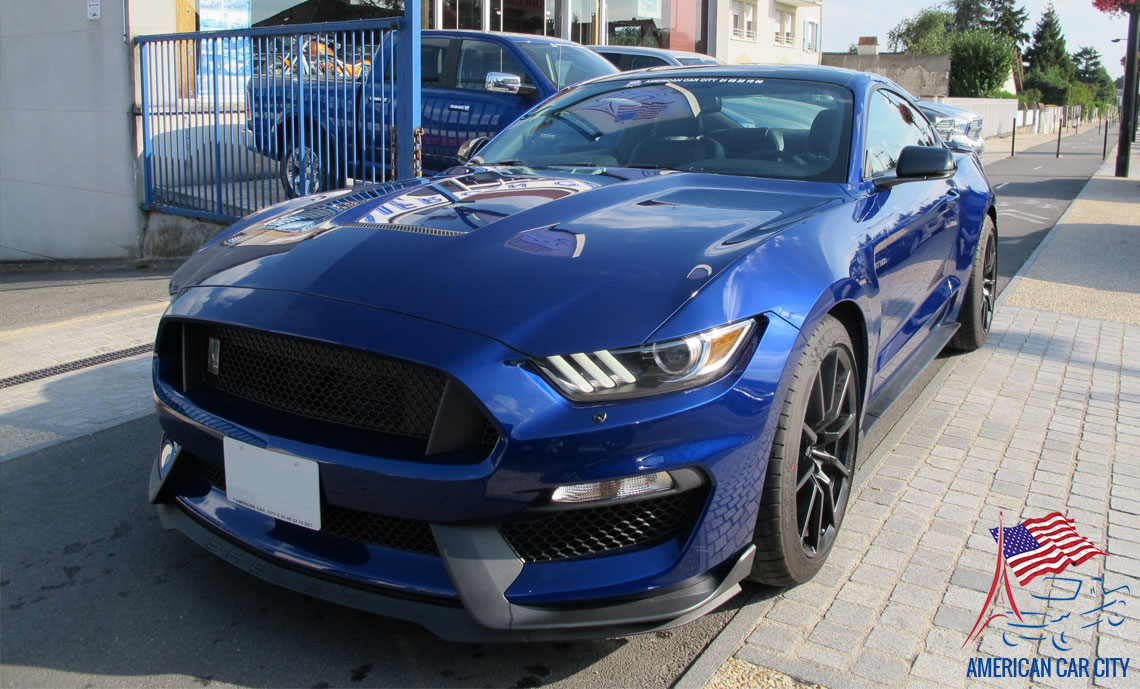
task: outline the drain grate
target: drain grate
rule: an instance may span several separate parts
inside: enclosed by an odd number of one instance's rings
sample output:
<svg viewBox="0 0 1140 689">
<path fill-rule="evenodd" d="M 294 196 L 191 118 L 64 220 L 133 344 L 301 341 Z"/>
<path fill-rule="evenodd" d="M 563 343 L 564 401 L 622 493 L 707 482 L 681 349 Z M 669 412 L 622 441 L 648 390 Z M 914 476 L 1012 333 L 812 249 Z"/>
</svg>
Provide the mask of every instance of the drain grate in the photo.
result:
<svg viewBox="0 0 1140 689">
<path fill-rule="evenodd" d="M 147 344 L 107 353 L 17 375 L 6 378 L 0 379 L 0 389 L 10 387 L 101 364 L 151 352 L 153 348 L 153 343 Z"/>
</svg>

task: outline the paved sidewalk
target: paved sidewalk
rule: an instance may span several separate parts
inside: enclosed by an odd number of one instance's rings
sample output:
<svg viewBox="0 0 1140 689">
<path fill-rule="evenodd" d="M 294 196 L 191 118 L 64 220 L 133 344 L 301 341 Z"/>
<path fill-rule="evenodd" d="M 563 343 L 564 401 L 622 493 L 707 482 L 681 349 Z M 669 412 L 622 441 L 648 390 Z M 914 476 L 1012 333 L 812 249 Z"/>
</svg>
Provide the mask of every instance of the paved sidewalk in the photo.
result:
<svg viewBox="0 0 1140 689">
<path fill-rule="evenodd" d="M 735 634 L 736 651 L 706 686 L 743 687 L 751 666 L 769 667 L 798 679 L 831 687 L 1140 687 L 1140 275 L 1140 151 L 1134 150 L 1130 180 L 1115 180 L 1111 158 L 1003 295 L 986 347 L 955 359 L 915 402 L 910 420 L 904 418 L 869 460 L 830 561 L 811 583 L 785 591 L 761 591 L 721 636 Z M 1109 553 L 1065 570 L 1066 581 L 1039 577 L 1023 588 L 1013 582 L 1013 596 L 1030 624 L 1049 621 L 1043 632 L 1011 626 L 1013 617 L 995 620 L 975 641 L 965 643 L 992 585 L 998 547 L 988 531 L 1001 520 L 1007 527 L 1058 510 L 1074 520 L 1078 532 Z M 970 663 L 991 658 L 1053 658 L 1052 677 L 967 677 Z M 1093 677 L 1097 658 L 1130 660 L 1126 676 Z M 1060 676 L 1073 659 L 1088 659 L 1086 675 Z M 1009 611 L 1003 597 L 986 615 Z"/>
<path fill-rule="evenodd" d="M 151 354 L 143 354 L 0 389 L 0 461 L 141 417 L 154 411 L 149 378 Z M 89 316 L 57 323 L 0 331 L 0 380 L 153 342 L 158 320 L 167 305 L 154 304 Z"/>
</svg>

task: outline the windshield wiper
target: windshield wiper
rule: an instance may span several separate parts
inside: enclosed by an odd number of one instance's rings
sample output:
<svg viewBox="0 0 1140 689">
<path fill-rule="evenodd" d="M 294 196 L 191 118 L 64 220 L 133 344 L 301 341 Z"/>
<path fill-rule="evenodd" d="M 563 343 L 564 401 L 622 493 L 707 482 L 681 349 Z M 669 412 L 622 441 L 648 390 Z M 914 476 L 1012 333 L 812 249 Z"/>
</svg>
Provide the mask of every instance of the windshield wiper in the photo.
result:
<svg viewBox="0 0 1140 689">
<path fill-rule="evenodd" d="M 624 167 L 635 169 L 646 169 L 657 170 L 680 171 L 675 168 L 661 165 L 651 164 L 629 164 Z"/>
<path fill-rule="evenodd" d="M 591 168 L 600 166 L 595 162 L 574 162 L 570 163 L 548 163 L 541 165 L 545 167 L 587 167 Z"/>
<path fill-rule="evenodd" d="M 484 163 L 485 165 L 506 166 L 526 166 L 526 162 L 521 159 L 507 159 L 491 163 Z"/>
</svg>

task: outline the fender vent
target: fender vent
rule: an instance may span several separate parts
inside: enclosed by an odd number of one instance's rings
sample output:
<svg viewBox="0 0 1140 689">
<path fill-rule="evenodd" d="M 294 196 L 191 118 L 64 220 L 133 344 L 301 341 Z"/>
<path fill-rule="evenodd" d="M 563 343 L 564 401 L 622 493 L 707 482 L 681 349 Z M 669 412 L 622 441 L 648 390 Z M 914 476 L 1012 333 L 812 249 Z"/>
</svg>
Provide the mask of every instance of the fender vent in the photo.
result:
<svg viewBox="0 0 1140 689">
<path fill-rule="evenodd" d="M 381 223 L 352 222 L 354 223 L 345 223 L 343 227 L 380 230 L 387 230 L 421 234 L 446 237 L 461 236 L 467 233 L 459 231 L 410 225 Z"/>
</svg>

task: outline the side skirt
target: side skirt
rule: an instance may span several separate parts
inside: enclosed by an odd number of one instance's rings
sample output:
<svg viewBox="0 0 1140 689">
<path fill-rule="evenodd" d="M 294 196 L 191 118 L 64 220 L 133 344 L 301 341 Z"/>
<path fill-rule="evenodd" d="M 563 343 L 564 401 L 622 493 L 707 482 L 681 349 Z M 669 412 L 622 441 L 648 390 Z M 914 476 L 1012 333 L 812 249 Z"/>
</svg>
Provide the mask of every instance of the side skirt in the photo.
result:
<svg viewBox="0 0 1140 689">
<path fill-rule="evenodd" d="M 958 322 L 949 322 L 941 325 L 932 331 L 925 341 L 893 375 L 869 404 L 864 416 L 863 427 L 864 435 L 870 430 L 892 403 L 902 395 L 916 378 L 945 347 L 959 328 Z"/>
</svg>

